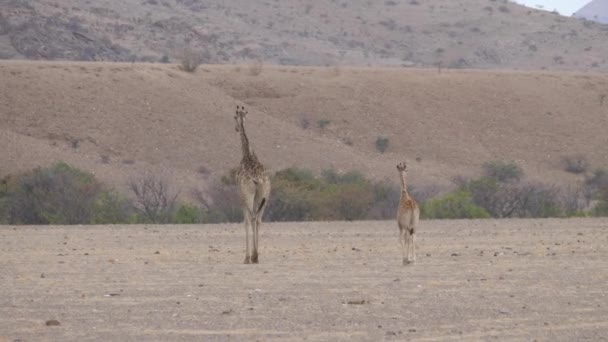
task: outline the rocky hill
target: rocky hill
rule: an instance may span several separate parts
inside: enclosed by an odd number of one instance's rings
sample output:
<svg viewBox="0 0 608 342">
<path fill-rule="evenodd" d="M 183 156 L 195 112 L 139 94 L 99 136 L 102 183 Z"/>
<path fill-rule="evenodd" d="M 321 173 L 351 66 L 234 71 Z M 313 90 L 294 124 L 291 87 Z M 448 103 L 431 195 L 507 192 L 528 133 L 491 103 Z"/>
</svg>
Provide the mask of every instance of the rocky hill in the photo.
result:
<svg viewBox="0 0 608 342">
<path fill-rule="evenodd" d="M 599 22 L 604 24 L 608 24 L 608 0 L 593 0 L 586 5 L 575 13 L 575 17 L 582 18 Z"/>
<path fill-rule="evenodd" d="M 180 59 L 186 46 L 201 54 L 203 63 L 218 64 L 246 64 L 258 60 L 267 64 L 333 66 L 401 66 L 503 69 L 608 70 L 608 26 L 528 8 L 503 0 L 392 0 L 378 1 L 356 0 L 285 1 L 237 0 L 227 2 L 219 0 L 53 0 L 8 0 L 0 2 L 0 59 L 19 59 L 99 61 L 175 61 Z"/>
</svg>

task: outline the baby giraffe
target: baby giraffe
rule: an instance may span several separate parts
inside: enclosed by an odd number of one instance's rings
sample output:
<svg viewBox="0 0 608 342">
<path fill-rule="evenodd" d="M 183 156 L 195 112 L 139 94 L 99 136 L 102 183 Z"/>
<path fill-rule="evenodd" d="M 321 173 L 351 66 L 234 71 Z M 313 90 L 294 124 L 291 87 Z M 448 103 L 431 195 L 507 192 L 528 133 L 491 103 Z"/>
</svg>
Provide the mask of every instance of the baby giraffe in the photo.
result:
<svg viewBox="0 0 608 342">
<path fill-rule="evenodd" d="M 415 248 L 415 238 L 416 228 L 419 222 L 420 208 L 414 199 L 408 194 L 406 181 L 407 167 L 404 161 L 396 166 L 400 174 L 401 186 L 401 194 L 397 217 L 397 220 L 400 231 L 400 242 L 403 254 L 403 265 L 407 265 L 416 261 Z"/>
</svg>

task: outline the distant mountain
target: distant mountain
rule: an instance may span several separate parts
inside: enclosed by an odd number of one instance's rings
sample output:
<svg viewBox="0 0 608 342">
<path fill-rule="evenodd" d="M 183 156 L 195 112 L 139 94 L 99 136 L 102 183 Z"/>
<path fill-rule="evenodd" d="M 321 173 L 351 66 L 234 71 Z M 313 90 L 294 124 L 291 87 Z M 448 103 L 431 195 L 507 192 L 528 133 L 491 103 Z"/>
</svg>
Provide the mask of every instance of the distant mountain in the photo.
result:
<svg viewBox="0 0 608 342">
<path fill-rule="evenodd" d="M 601 23 L 608 24 L 608 0 L 593 0 L 590 2 L 574 14 L 575 17 L 596 21 Z"/>
</svg>

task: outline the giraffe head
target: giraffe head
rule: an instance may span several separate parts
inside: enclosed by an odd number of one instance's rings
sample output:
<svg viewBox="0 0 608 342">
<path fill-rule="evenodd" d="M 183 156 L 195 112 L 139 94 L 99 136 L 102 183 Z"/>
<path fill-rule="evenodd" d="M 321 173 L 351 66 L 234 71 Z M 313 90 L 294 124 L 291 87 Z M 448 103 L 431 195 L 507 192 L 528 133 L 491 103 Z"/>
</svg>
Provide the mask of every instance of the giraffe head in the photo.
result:
<svg viewBox="0 0 608 342">
<path fill-rule="evenodd" d="M 236 122 L 235 131 L 240 132 L 243 123 L 248 112 L 246 111 L 244 106 L 238 106 L 237 104 L 236 114 L 234 118 Z"/>
<path fill-rule="evenodd" d="M 402 162 L 397 165 L 397 170 L 400 172 L 407 172 L 407 166 L 405 162 Z"/>
</svg>

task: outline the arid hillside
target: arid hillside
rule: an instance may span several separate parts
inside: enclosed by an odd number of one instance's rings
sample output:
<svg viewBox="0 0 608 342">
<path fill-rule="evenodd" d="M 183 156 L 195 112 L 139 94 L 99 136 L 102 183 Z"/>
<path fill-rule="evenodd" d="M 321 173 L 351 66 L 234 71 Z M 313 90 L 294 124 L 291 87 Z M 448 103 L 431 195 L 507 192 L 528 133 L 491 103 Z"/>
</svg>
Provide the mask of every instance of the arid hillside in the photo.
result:
<svg viewBox="0 0 608 342">
<path fill-rule="evenodd" d="M 186 45 L 201 54 L 204 64 L 229 64 L 260 60 L 269 64 L 331 66 L 396 66 L 433 67 L 440 64 L 447 68 L 591 70 L 608 70 L 608 26 L 524 7 L 505 0 L 433 0 L 339 1 L 333 0 L 303 1 L 137 0 L 114 1 L 54 0 L 9 0 L 0 3 L 0 59 L 19 59 L 106 61 L 178 61 Z"/>
<path fill-rule="evenodd" d="M 317 171 L 332 167 L 339 171 L 359 170 L 376 179 L 396 179 L 395 163 L 404 159 L 410 162 L 412 184 L 449 187 L 454 176 L 478 176 L 482 163 L 495 160 L 514 160 L 523 167 L 528 177 L 552 183 L 577 183 L 584 177 L 565 172 L 561 161 L 567 155 L 582 155 L 590 164 L 589 169 L 608 166 L 608 134 L 608 75 L 563 72 L 444 71 L 368 68 L 333 68 L 264 66 L 260 73 L 248 66 L 203 66 L 194 74 L 183 72 L 176 65 L 144 64 L 4 61 L 0 66 L 0 175 L 21 171 L 60 160 L 92 172 L 102 180 L 124 190 L 127 180 L 149 170 L 167 175 L 183 192 L 200 188 L 238 164 L 241 154 L 233 118 L 236 105 L 245 105 L 250 110 L 246 124 L 252 144 L 260 159 L 273 171 L 295 165 Z M 375 145 L 379 137 L 387 142 L 387 150 L 381 154 Z"/>
</svg>

